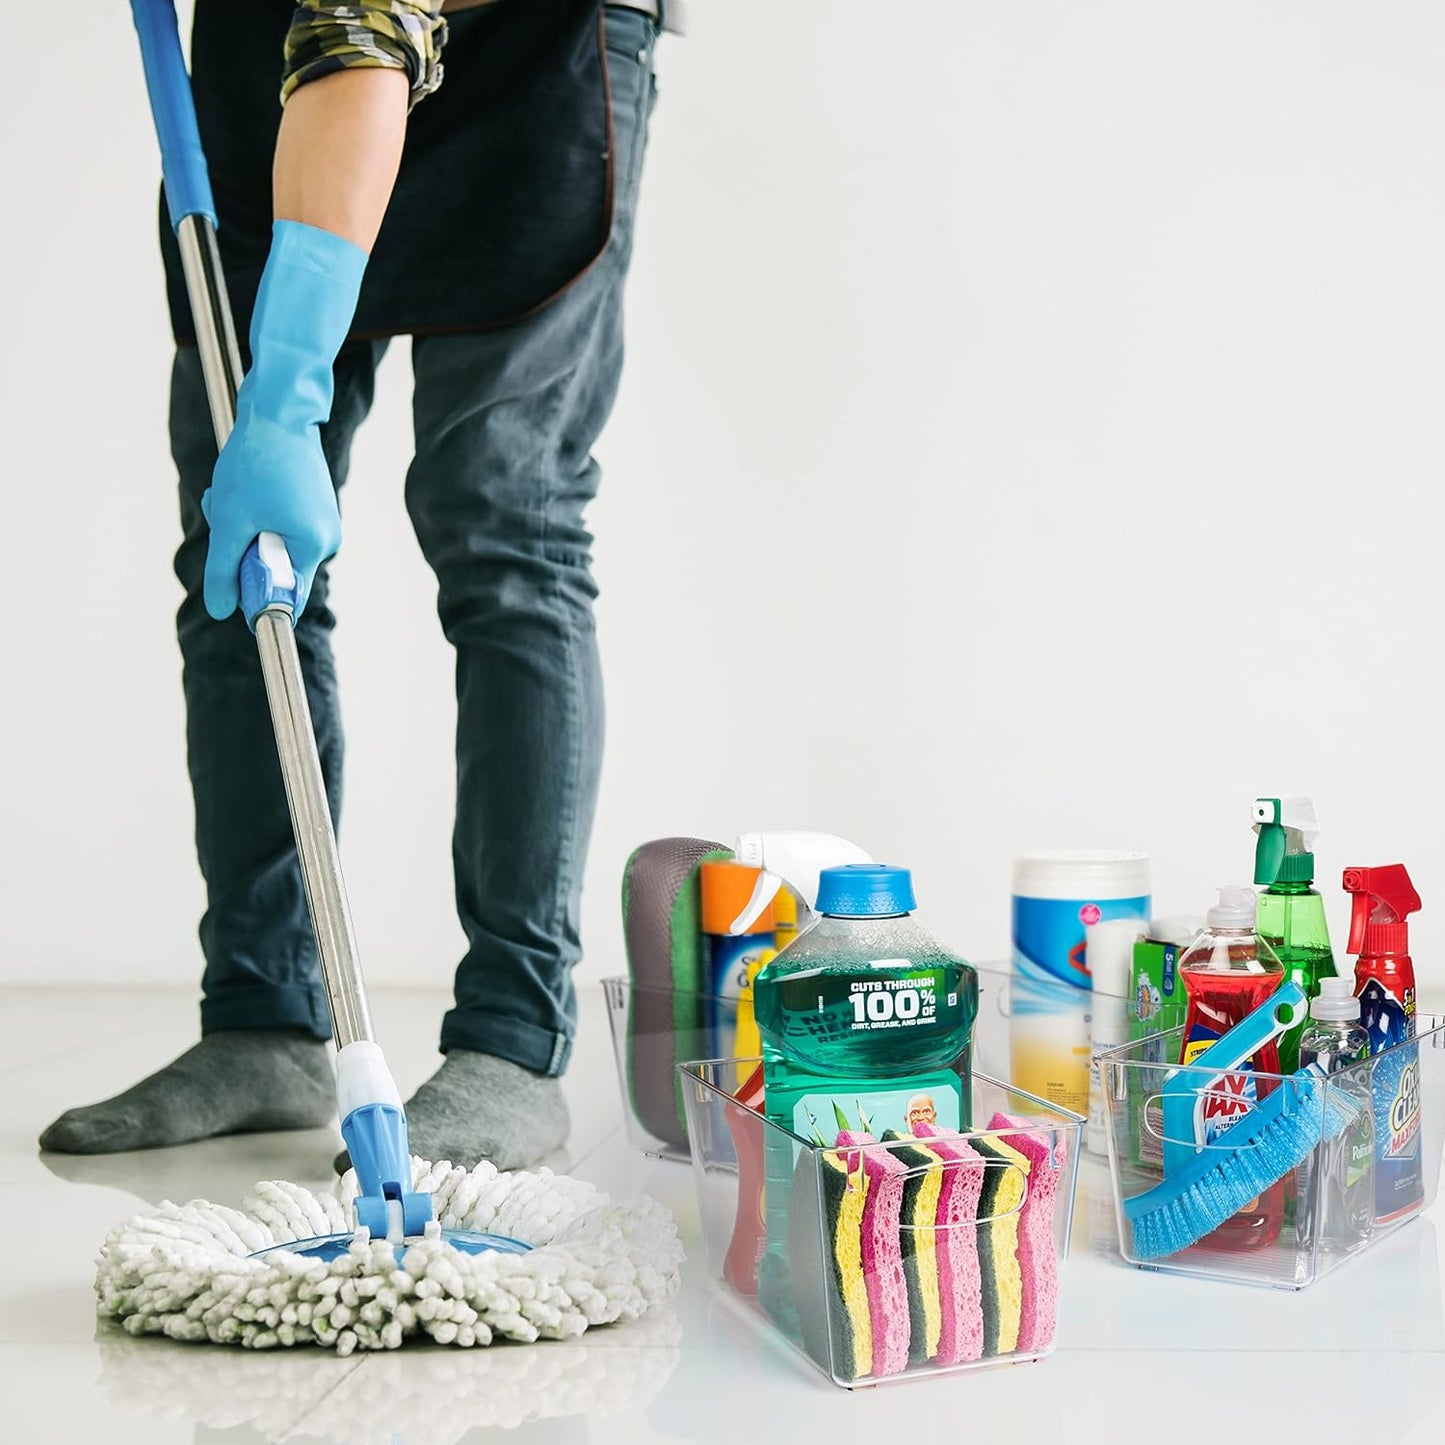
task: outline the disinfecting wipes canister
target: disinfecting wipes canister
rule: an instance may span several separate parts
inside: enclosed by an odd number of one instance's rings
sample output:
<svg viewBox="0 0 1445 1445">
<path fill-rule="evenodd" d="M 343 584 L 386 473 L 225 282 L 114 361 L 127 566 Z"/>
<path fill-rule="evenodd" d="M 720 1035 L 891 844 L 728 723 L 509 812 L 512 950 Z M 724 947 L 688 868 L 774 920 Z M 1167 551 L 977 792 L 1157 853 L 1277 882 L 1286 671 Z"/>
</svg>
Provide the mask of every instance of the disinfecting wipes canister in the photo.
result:
<svg viewBox="0 0 1445 1445">
<path fill-rule="evenodd" d="M 1107 919 L 1130 918 L 1148 920 L 1151 905 L 1149 859 L 1141 853 L 1082 850 L 1028 854 L 1016 859 L 1013 875 L 1012 923 L 1013 967 L 1020 976 L 1044 981 L 1065 982 L 1086 990 L 1092 986 L 1085 959 L 1085 930 L 1090 925 Z"/>
</svg>

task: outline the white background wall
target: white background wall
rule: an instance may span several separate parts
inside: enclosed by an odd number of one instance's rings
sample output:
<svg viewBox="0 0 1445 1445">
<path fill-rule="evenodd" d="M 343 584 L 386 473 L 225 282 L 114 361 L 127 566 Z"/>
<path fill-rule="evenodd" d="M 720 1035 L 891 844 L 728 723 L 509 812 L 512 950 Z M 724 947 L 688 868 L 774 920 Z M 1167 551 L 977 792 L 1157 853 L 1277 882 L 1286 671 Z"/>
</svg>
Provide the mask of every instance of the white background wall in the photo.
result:
<svg viewBox="0 0 1445 1445">
<path fill-rule="evenodd" d="M 951 0 L 700 0 L 689 40 L 666 43 L 630 302 L 630 370 L 602 455 L 607 475 L 595 518 L 611 739 L 588 888 L 588 976 L 620 968 L 616 885 L 629 847 L 658 834 L 793 825 L 837 830 L 916 868 L 928 919 L 977 959 L 1006 949 L 1009 858 L 1026 847 L 1100 845 L 1148 848 L 1161 909 L 1192 909 L 1251 868 L 1248 804 L 1256 792 L 1311 791 L 1324 821 L 1321 878 L 1334 890 L 1343 864 L 1407 860 L 1427 903 L 1415 937 L 1423 985 L 1445 991 L 1439 660 L 1445 305 L 1445 10 L 1427 3 L 981 5 Z M 185 983 L 197 978 L 200 884 L 192 855 L 170 557 L 177 530 L 165 430 L 168 337 L 154 233 L 155 156 L 126 6 L 109 0 L 70 14 L 64 47 L 12 68 L 0 97 L 5 159 L 3 407 L 7 599 L 0 637 L 3 826 L 0 830 L 0 981 Z M 344 851 L 369 968 L 376 982 L 443 982 L 460 948 L 450 903 L 452 672 L 400 495 L 409 442 L 407 354 L 394 347 L 352 473 L 335 592 L 350 747 Z"/>
</svg>

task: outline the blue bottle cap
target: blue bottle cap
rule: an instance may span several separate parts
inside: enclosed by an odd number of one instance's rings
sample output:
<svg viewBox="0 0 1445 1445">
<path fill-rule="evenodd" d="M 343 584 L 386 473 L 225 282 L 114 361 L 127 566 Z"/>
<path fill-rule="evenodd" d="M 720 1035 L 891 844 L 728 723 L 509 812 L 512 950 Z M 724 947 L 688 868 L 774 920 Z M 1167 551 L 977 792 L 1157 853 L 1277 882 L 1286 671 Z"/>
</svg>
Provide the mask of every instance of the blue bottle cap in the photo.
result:
<svg viewBox="0 0 1445 1445">
<path fill-rule="evenodd" d="M 868 863 L 833 867 L 821 870 L 816 907 L 817 913 L 837 917 L 867 917 L 894 916 L 915 911 L 916 905 L 910 870 L 900 867 Z"/>
</svg>

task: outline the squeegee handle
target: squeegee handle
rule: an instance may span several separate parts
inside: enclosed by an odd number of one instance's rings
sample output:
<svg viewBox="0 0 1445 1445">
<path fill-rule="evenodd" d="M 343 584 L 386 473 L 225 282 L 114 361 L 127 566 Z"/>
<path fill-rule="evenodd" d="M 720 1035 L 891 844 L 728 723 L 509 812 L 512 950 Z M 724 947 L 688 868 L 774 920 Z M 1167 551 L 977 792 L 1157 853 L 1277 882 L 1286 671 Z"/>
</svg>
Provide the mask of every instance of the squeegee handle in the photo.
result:
<svg viewBox="0 0 1445 1445">
<path fill-rule="evenodd" d="M 173 0 L 130 0 L 133 17 L 138 36 L 150 105 L 161 152 L 166 197 L 172 227 L 177 228 L 187 216 L 203 216 L 215 227 L 214 204 Z"/>
</svg>

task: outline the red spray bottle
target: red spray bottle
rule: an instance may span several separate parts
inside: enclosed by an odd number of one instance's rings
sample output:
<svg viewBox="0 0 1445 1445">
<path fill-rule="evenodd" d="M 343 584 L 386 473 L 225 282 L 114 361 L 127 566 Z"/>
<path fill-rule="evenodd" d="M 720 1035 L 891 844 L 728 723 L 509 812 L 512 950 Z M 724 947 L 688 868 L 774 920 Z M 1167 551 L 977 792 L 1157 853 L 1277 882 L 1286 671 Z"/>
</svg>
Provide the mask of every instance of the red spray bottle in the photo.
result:
<svg viewBox="0 0 1445 1445">
<path fill-rule="evenodd" d="M 1403 864 L 1344 870 L 1343 888 L 1353 896 L 1351 927 L 1347 951 L 1358 956 L 1355 972 L 1355 995 L 1361 999 L 1361 1022 L 1370 1035 L 1372 1055 L 1415 1035 L 1416 988 L 1413 963 L 1408 951 L 1408 916 L 1422 908 L 1421 900 Z"/>
<path fill-rule="evenodd" d="M 1375 1147 L 1375 1223 L 1390 1223 L 1415 1211 L 1423 1202 L 1418 1050 L 1407 1043 L 1415 1036 L 1415 974 L 1409 950 L 1407 917 L 1421 908 L 1421 901 L 1403 864 L 1344 870 L 1343 888 L 1354 897 L 1348 952 L 1359 955 L 1355 973 L 1355 992 L 1360 1001 L 1362 1025 L 1369 1035 L 1372 1056 L 1386 1054 L 1373 1065 L 1371 1082 Z"/>
</svg>

